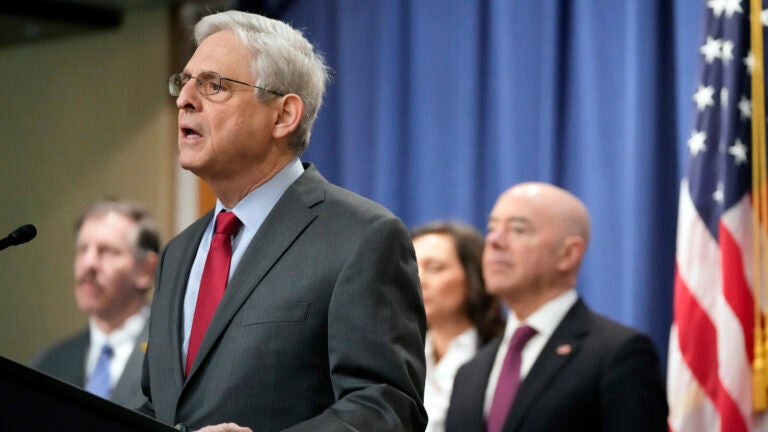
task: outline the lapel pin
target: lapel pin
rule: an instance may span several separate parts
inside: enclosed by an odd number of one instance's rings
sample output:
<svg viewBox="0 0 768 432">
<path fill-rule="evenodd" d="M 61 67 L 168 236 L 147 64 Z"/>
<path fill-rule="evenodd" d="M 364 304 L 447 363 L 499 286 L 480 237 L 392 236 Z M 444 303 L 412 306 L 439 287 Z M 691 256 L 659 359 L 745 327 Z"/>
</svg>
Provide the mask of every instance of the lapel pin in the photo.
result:
<svg viewBox="0 0 768 432">
<path fill-rule="evenodd" d="M 140 348 L 143 353 L 146 353 L 147 349 L 148 342 L 146 341 L 142 341 L 140 345 Z"/>
<path fill-rule="evenodd" d="M 558 346 L 556 350 L 556 354 L 563 356 L 568 355 L 572 350 L 572 346 L 569 344 L 563 344 L 559 346 Z"/>
</svg>

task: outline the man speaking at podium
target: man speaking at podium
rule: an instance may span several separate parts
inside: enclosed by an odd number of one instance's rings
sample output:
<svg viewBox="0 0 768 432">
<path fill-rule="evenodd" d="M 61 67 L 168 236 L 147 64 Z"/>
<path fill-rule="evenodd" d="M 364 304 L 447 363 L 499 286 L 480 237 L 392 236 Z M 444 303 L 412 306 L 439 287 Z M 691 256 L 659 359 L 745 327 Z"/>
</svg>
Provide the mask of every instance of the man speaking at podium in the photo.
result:
<svg viewBox="0 0 768 432">
<path fill-rule="evenodd" d="M 424 347 L 425 319 L 412 243 L 405 225 L 383 207 L 327 182 L 312 164 L 303 164 L 298 157 L 306 149 L 328 77 L 326 64 L 302 34 L 284 23 L 253 14 L 231 11 L 204 17 L 193 30 L 198 47 L 182 72 L 169 78 L 169 88 L 178 108 L 179 164 L 207 182 L 217 197 L 215 208 L 172 240 L 161 254 L 151 315 L 149 345 L 144 366 L 143 387 L 149 401 L 143 410 L 163 422 L 181 428 L 226 431 L 423 431 L 427 422 L 422 400 L 425 372 Z"/>
</svg>

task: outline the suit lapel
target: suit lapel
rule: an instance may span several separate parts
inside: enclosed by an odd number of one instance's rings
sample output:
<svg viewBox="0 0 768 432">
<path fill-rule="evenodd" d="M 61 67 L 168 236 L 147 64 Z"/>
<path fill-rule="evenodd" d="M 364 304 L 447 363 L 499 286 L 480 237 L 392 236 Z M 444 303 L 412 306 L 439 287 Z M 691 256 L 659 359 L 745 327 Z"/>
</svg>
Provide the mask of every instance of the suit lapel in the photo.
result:
<svg viewBox="0 0 768 432">
<path fill-rule="evenodd" d="M 456 402 L 467 408 L 461 412 L 465 413 L 465 418 L 458 420 L 461 422 L 463 430 L 483 432 L 486 430 L 485 421 L 485 413 L 484 411 L 486 390 L 496 355 L 502 341 L 503 334 L 490 341 L 487 347 L 478 352 L 475 358 L 476 366 L 472 368 L 473 375 L 466 380 L 467 384 L 456 397 Z"/>
<path fill-rule="evenodd" d="M 537 399 L 546 389 L 549 384 L 563 369 L 565 365 L 578 355 L 582 341 L 589 331 L 589 311 L 580 299 L 578 300 L 557 327 L 537 358 L 528 374 L 521 384 L 514 402 L 506 420 L 504 430 L 511 431 L 518 427 L 531 403 Z"/>
<path fill-rule="evenodd" d="M 148 320 L 142 331 L 136 340 L 134 347 L 120 377 L 111 394 L 110 399 L 115 402 L 124 405 L 128 405 L 136 398 L 140 391 L 141 372 L 145 348 L 144 345 L 148 339 Z"/>
<path fill-rule="evenodd" d="M 175 271 L 169 293 L 157 293 L 168 299 L 167 309 L 170 317 L 162 323 L 166 337 L 162 338 L 170 343 L 170 349 L 162 352 L 168 352 L 171 357 L 167 364 L 172 365 L 173 370 L 168 372 L 172 378 L 172 382 L 175 394 L 180 394 L 185 378 L 182 357 L 182 347 L 184 338 L 183 325 L 183 319 L 184 297 L 189 276 L 195 256 L 206 227 L 213 216 L 213 211 L 210 211 L 186 230 L 178 239 L 180 245 L 172 250 L 179 252 L 164 258 L 168 262 L 162 264 L 166 268 Z"/>
<path fill-rule="evenodd" d="M 239 309 L 264 277 L 307 226 L 317 217 L 311 207 L 323 200 L 326 181 L 311 167 L 288 188 L 267 217 L 247 248 L 228 284 L 226 290 L 204 337 L 187 381 L 191 379 L 217 340 L 222 334 Z"/>
<path fill-rule="evenodd" d="M 85 330 L 78 335 L 73 344 L 74 348 L 72 358 L 73 361 L 68 363 L 72 366 L 68 375 L 62 378 L 82 388 L 85 388 L 86 384 L 85 370 L 86 358 L 90 343 L 90 333 L 87 327 Z"/>
</svg>

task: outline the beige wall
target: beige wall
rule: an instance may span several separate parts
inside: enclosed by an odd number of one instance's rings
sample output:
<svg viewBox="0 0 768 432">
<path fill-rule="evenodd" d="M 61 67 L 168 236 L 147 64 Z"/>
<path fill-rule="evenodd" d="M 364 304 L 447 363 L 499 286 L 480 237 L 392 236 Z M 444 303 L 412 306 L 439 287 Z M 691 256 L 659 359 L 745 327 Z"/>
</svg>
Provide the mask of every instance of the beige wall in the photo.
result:
<svg viewBox="0 0 768 432">
<path fill-rule="evenodd" d="M 167 95 L 165 80 L 170 73 L 171 38 L 169 12 L 163 7 L 127 11 L 124 22 L 119 29 L 15 46 L 0 49 L 0 237 L 25 223 L 34 223 L 38 229 L 38 237 L 30 243 L 0 251 L 0 348 L 0 355 L 25 363 L 43 346 L 76 330 L 85 324 L 86 319 L 75 307 L 72 291 L 73 221 L 82 206 L 93 199 L 109 195 L 143 200 L 158 218 L 163 228 L 163 241 L 167 241 L 173 230 L 175 147 L 175 109 L 172 98 Z"/>
</svg>

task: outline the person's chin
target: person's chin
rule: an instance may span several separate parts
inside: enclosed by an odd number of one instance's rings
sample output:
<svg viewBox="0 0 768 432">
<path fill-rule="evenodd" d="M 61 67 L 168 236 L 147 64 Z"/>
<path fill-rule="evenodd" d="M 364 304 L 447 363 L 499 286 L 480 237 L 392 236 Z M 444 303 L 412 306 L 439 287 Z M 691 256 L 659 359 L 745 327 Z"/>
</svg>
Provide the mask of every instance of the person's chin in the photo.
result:
<svg viewBox="0 0 768 432">
<path fill-rule="evenodd" d="M 489 279 L 491 278 L 486 278 L 485 287 L 487 292 L 492 295 L 502 295 L 509 291 L 509 289 L 507 281 L 496 281 Z"/>
<path fill-rule="evenodd" d="M 202 165 L 199 160 L 191 155 L 186 154 L 183 150 L 179 156 L 178 162 L 181 167 L 182 168 L 195 174 L 198 176 L 202 169 Z"/>
<path fill-rule="evenodd" d="M 89 315 L 93 315 L 100 310 L 101 306 L 95 299 L 78 299 L 77 303 L 79 310 Z"/>
</svg>

